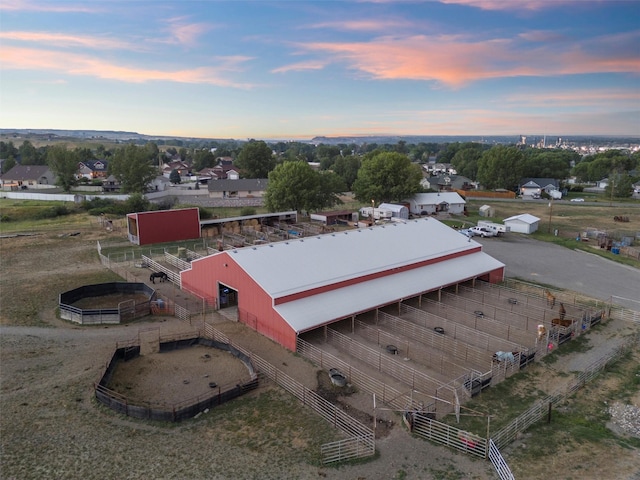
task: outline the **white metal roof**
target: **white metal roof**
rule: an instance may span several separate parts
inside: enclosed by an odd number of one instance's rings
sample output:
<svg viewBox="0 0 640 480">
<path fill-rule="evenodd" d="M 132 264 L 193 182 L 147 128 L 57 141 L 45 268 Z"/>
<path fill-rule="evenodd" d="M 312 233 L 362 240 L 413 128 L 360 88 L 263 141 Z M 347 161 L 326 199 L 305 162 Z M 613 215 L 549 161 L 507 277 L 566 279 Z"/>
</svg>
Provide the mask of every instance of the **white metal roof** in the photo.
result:
<svg viewBox="0 0 640 480">
<path fill-rule="evenodd" d="M 236 263 L 273 298 L 299 293 L 312 289 L 341 282 L 439 257 L 443 255 L 454 254 L 479 247 L 479 244 L 435 219 L 425 219 L 409 220 L 404 223 L 395 223 L 269 244 L 225 251 Z"/>
<path fill-rule="evenodd" d="M 414 196 L 411 201 L 418 205 L 435 205 L 440 204 L 444 202 L 450 204 L 466 204 L 465 200 L 456 192 L 439 192 L 433 193 L 419 193 Z"/>
<path fill-rule="evenodd" d="M 514 216 L 505 219 L 504 221 L 505 223 L 511 221 L 518 221 L 529 224 L 533 224 L 539 221 L 540 219 L 530 214 L 522 214 Z"/>
<path fill-rule="evenodd" d="M 505 265 L 482 252 L 478 252 L 438 263 L 353 285 L 278 305 L 273 307 L 298 334 L 335 320 L 340 319 L 406 298 L 479 276 L 504 266 Z M 454 234 L 464 238 L 461 234 L 454 232 Z"/>
</svg>

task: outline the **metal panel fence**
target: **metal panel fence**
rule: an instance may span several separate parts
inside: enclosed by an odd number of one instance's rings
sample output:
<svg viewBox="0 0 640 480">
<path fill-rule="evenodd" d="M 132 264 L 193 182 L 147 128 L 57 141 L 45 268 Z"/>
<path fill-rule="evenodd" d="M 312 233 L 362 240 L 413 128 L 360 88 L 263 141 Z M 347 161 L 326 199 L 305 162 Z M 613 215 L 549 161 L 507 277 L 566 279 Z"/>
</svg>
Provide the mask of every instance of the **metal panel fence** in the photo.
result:
<svg viewBox="0 0 640 480">
<path fill-rule="evenodd" d="M 360 343 L 355 340 L 332 329 L 327 329 L 327 342 L 337 346 L 343 351 L 383 373 L 387 374 L 402 382 L 411 388 L 436 398 L 438 411 L 444 410 L 457 404 L 458 400 L 455 387 L 444 383 L 425 374 L 417 369 L 410 367 L 399 361 L 388 353 L 373 349 Z M 457 394 L 464 395 L 464 389 L 461 385 Z"/>
<path fill-rule="evenodd" d="M 397 390 L 381 381 L 376 379 L 351 365 L 343 360 L 299 338 L 298 337 L 296 352 L 306 358 L 312 361 L 317 365 L 325 369 L 336 368 L 346 375 L 350 383 L 367 392 L 373 394 L 384 403 L 390 407 L 398 410 L 411 409 L 417 409 L 418 403 L 413 401 L 411 396 Z"/>
<path fill-rule="evenodd" d="M 324 419 L 336 428 L 347 434 L 350 438 L 326 444 L 321 447 L 323 463 L 330 463 L 339 462 L 351 459 L 368 457 L 375 455 L 375 439 L 373 430 L 367 427 L 337 407 L 258 356 L 237 345 L 233 345 L 237 349 L 249 357 L 256 368 L 259 372 L 296 397 L 302 404 L 310 407 Z M 204 325 L 204 335 L 217 341 L 232 344 L 228 338 L 209 324 Z"/>
<path fill-rule="evenodd" d="M 512 473 L 508 465 L 502 456 L 498 448 L 490 438 L 489 443 L 489 458 L 493 465 L 501 480 L 516 480 Z"/>
<path fill-rule="evenodd" d="M 408 321 L 401 318 L 394 317 L 383 312 L 379 312 L 379 320 L 382 325 L 386 323 L 392 324 L 397 329 L 403 329 L 414 338 L 428 346 L 449 354 L 450 358 L 455 359 L 465 365 L 470 365 L 475 369 L 484 371 L 491 367 L 493 352 L 464 343 L 449 336 L 438 333 L 434 329 L 442 326 L 443 319 L 427 312 L 409 306 L 401 303 L 400 307 L 401 313 Z"/>
<path fill-rule="evenodd" d="M 610 364 L 616 361 L 627 352 L 640 345 L 640 333 L 629 337 L 615 349 L 594 362 L 582 372 L 569 384 L 559 391 L 538 402 L 511 422 L 511 423 L 492 435 L 491 437 L 498 447 L 502 448 L 515 440 L 517 434 L 522 432 L 548 414 L 550 406 L 555 405 L 569 398 L 573 393 L 581 388 L 597 376 Z"/>
<path fill-rule="evenodd" d="M 446 424 L 439 422 L 424 415 L 417 414 L 411 416 L 410 426 L 412 433 L 421 437 L 477 457 L 486 458 L 487 444 L 487 440 L 479 436 Z"/>
</svg>

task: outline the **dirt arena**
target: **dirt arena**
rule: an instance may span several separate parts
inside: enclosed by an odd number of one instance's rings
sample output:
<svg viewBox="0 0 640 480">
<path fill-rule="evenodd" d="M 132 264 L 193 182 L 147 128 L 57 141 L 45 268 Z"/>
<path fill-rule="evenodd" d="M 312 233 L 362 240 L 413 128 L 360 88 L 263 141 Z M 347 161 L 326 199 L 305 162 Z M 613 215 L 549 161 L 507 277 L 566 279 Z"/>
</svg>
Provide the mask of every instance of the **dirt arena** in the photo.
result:
<svg viewBox="0 0 640 480">
<path fill-rule="evenodd" d="M 215 348 L 199 345 L 166 352 L 141 355 L 128 361 L 119 362 L 114 372 L 109 388 L 131 399 L 139 399 L 154 405 L 173 405 L 198 397 L 205 396 L 250 380 L 251 376 L 245 364 L 231 353 Z"/>
</svg>

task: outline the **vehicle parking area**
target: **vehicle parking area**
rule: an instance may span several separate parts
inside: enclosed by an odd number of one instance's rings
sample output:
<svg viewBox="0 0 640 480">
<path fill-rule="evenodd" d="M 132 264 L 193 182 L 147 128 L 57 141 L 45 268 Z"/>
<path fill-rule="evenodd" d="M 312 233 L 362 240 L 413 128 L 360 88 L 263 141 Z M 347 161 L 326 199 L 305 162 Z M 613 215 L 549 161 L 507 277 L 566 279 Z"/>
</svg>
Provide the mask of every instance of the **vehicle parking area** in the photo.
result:
<svg viewBox="0 0 640 480">
<path fill-rule="evenodd" d="M 471 281 L 464 284 L 448 287 L 340 321 L 301 335 L 298 350 L 304 356 L 313 349 L 316 363 L 320 354 L 323 369 L 337 368 L 358 388 L 377 395 L 384 402 L 400 409 L 422 409 L 439 418 L 455 411 L 470 398 L 519 371 L 589 328 L 602 318 L 602 313 L 589 307 L 562 299 L 559 295 L 534 287 L 529 291 Z"/>
</svg>

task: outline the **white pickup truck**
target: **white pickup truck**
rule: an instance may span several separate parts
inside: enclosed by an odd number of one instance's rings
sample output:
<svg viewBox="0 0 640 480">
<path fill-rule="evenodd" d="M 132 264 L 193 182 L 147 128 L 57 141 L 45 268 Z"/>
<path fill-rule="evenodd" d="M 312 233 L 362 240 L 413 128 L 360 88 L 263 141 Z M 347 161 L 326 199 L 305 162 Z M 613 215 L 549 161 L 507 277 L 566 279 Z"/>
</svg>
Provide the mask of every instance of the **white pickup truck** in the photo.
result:
<svg viewBox="0 0 640 480">
<path fill-rule="evenodd" d="M 487 237 L 493 237 L 498 236 L 496 232 L 486 227 L 478 226 L 474 227 L 472 227 L 468 230 L 470 231 L 472 235 L 476 236 Z"/>
</svg>

